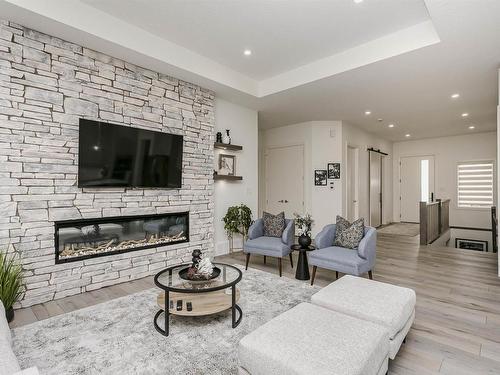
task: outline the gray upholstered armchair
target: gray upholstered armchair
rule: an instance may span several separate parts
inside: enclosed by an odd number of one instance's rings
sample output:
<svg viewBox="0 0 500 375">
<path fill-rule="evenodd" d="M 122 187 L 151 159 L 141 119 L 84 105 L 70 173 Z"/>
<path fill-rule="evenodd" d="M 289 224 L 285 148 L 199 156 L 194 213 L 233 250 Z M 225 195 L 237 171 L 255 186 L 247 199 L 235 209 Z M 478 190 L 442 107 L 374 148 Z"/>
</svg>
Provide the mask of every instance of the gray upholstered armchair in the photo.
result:
<svg viewBox="0 0 500 375">
<path fill-rule="evenodd" d="M 282 276 L 282 258 L 289 254 L 292 269 L 293 267 L 293 261 L 291 253 L 291 247 L 294 243 L 295 231 L 294 219 L 285 219 L 285 228 L 281 237 L 270 237 L 264 236 L 264 228 L 263 219 L 258 219 L 250 226 L 248 233 L 248 240 L 245 242 L 243 250 L 246 255 L 246 268 L 247 270 L 249 261 L 251 253 L 252 254 L 264 255 L 264 263 L 266 263 L 266 257 L 269 256 L 278 258 L 279 275 Z"/>
<path fill-rule="evenodd" d="M 308 256 L 309 262 L 313 267 L 311 285 L 313 285 L 317 267 L 335 270 L 338 279 L 338 272 L 359 276 L 364 273 L 368 272 L 370 279 L 373 279 L 372 270 L 375 264 L 376 256 L 376 243 L 377 233 L 374 227 L 364 227 L 364 236 L 357 249 L 350 249 L 339 247 L 333 245 L 335 236 L 336 228 L 335 224 L 324 226 L 324 229 L 316 236 L 315 240 L 316 250 L 309 252 Z"/>
</svg>

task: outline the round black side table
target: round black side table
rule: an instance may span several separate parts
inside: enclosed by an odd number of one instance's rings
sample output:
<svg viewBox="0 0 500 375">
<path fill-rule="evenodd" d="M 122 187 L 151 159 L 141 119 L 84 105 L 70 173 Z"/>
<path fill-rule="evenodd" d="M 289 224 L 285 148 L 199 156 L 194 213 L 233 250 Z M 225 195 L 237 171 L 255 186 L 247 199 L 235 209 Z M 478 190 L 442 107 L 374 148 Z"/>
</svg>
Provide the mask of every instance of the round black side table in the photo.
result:
<svg viewBox="0 0 500 375">
<path fill-rule="evenodd" d="M 315 247 L 313 246 L 304 247 L 304 248 L 297 244 L 298 245 L 292 245 L 291 248 L 294 251 L 298 251 L 299 253 L 298 262 L 296 268 L 296 273 L 295 278 L 299 280 L 310 280 L 310 275 L 308 265 L 307 252 L 310 251 L 315 250 Z"/>
</svg>

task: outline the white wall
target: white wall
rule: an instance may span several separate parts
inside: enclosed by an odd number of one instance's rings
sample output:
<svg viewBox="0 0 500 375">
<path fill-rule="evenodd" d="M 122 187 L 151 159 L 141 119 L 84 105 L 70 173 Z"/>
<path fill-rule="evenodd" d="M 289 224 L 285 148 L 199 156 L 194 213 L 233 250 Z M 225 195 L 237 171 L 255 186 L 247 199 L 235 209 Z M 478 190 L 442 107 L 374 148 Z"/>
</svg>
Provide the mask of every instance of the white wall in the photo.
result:
<svg viewBox="0 0 500 375">
<path fill-rule="evenodd" d="M 498 101 L 499 99 L 497 110 L 497 160 L 500 160 L 500 70 L 499 68 L 498 81 Z M 497 202 L 500 202 L 500 179 L 499 166 L 497 162 L 497 189 L 499 189 L 498 193 Z M 498 252 L 498 263 L 500 266 L 500 252 Z M 499 265 L 498 272 L 499 277 L 500 275 L 500 267 Z"/>
<path fill-rule="evenodd" d="M 322 229 L 324 225 L 334 222 L 336 215 L 342 213 L 342 191 L 340 182 L 336 182 L 332 190 L 330 186 L 322 187 L 314 186 L 314 169 L 327 169 L 327 162 L 342 162 L 342 125 L 340 121 L 313 121 L 260 131 L 260 169 L 259 210 L 260 214 L 265 208 L 266 195 L 265 186 L 265 169 L 264 156 L 268 148 L 295 145 L 304 145 L 304 211 L 311 214 L 315 221 L 312 232 L 313 236 Z"/>
<path fill-rule="evenodd" d="M 394 154 L 393 163 L 394 185 L 393 213 L 394 221 L 399 221 L 400 208 L 399 161 L 402 156 L 435 155 L 435 198 L 451 198 L 450 211 L 450 225 L 487 228 L 491 226 L 489 209 L 471 209 L 457 208 L 457 163 L 463 161 L 486 160 L 496 160 L 497 153 L 496 146 L 496 140 L 497 136 L 495 132 L 483 133 L 409 141 L 394 143 Z"/>
<path fill-rule="evenodd" d="M 342 122 L 342 142 L 343 152 L 342 175 L 346 176 L 347 146 L 356 147 L 359 149 L 359 163 L 358 167 L 359 183 L 358 197 L 359 217 L 365 218 L 365 223 L 369 224 L 369 153 L 367 149 L 372 147 L 388 154 L 383 159 L 382 199 L 383 203 L 382 208 L 382 223 L 384 224 L 392 222 L 393 200 L 392 194 L 393 188 L 393 173 L 392 158 L 393 144 L 391 141 L 385 140 L 345 122 Z M 347 182 L 345 178 L 342 181 L 342 200 L 344 203 L 343 213 L 345 217 L 347 213 Z"/>
<path fill-rule="evenodd" d="M 214 169 L 217 169 L 219 153 L 236 154 L 236 174 L 244 176 L 242 181 L 229 182 L 220 180 L 215 182 L 214 197 L 215 208 L 214 225 L 215 231 L 214 235 L 215 251 L 216 255 L 224 254 L 229 252 L 229 245 L 222 220 L 228 207 L 242 203 L 247 205 L 252 211 L 255 219 L 258 215 L 258 119 L 257 112 L 231 103 L 216 97 L 215 106 L 215 125 L 216 131 L 224 132 L 225 129 L 229 129 L 233 144 L 243 145 L 243 150 L 235 152 L 215 149 Z M 235 238 L 235 247 L 241 247 L 241 238 Z"/>
<path fill-rule="evenodd" d="M 341 122 L 335 121 L 330 122 L 312 122 L 312 153 L 311 157 L 312 169 L 306 182 L 308 182 L 312 189 L 311 204 L 311 214 L 315 221 L 315 227 L 313 228 L 312 235 L 316 235 L 324 226 L 335 222 L 337 215 L 342 215 L 342 183 L 345 178 L 342 172 L 340 180 L 328 180 L 328 186 L 314 186 L 314 169 L 327 169 L 327 164 L 337 162 L 343 165 L 342 154 L 342 126 Z"/>
</svg>

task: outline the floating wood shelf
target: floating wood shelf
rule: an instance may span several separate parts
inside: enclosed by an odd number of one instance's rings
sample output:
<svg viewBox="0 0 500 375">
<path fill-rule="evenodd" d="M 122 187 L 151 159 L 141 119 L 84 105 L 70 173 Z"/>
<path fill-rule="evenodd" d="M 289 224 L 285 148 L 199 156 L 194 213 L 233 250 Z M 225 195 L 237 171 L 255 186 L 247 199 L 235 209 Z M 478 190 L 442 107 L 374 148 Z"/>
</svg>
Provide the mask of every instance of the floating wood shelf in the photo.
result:
<svg viewBox="0 0 500 375">
<path fill-rule="evenodd" d="M 223 175 L 217 174 L 213 176 L 215 181 L 219 180 L 236 181 L 243 180 L 243 177 L 241 176 L 227 175 Z"/>
<path fill-rule="evenodd" d="M 243 149 L 243 147 L 239 145 L 229 144 L 219 143 L 215 142 L 214 144 L 214 148 L 226 150 L 237 151 L 239 151 Z"/>
</svg>

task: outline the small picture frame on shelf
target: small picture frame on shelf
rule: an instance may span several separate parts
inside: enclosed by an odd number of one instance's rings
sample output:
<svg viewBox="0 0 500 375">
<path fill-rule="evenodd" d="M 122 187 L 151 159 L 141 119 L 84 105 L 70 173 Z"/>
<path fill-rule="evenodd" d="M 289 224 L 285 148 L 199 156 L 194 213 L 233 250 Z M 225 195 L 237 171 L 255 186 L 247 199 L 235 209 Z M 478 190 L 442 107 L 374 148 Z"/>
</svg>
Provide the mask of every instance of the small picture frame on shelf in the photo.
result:
<svg viewBox="0 0 500 375">
<path fill-rule="evenodd" d="M 233 176 L 235 175 L 235 155 L 221 154 L 219 156 L 218 171 L 219 176 L 220 175 L 224 175 Z"/>
<path fill-rule="evenodd" d="M 340 163 L 328 163 L 327 165 L 328 175 L 328 179 L 340 179 Z"/>
<path fill-rule="evenodd" d="M 314 182 L 315 186 L 327 186 L 327 170 L 315 170 L 314 173 Z"/>
</svg>

